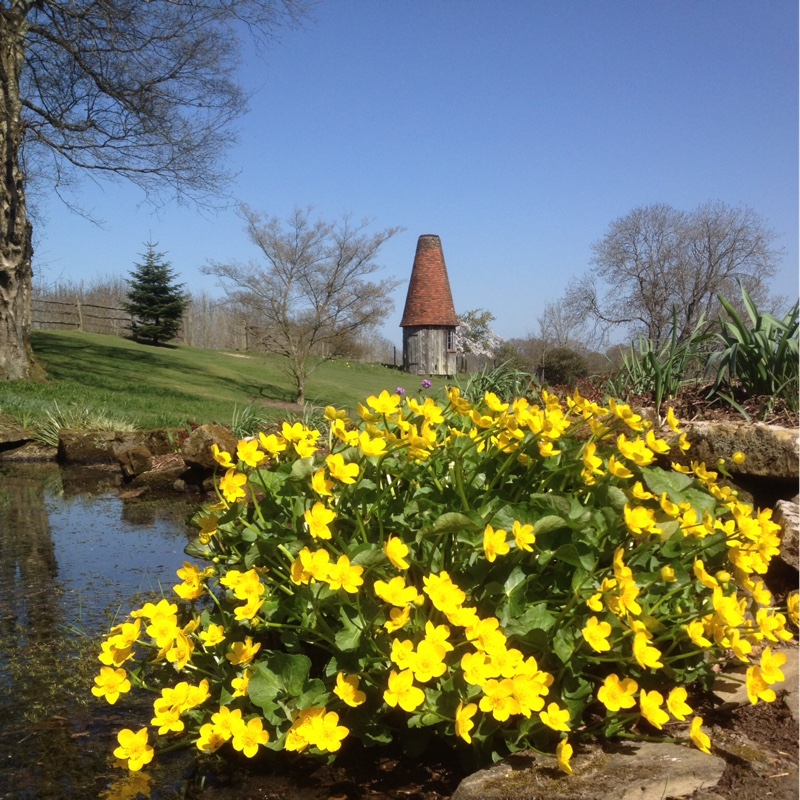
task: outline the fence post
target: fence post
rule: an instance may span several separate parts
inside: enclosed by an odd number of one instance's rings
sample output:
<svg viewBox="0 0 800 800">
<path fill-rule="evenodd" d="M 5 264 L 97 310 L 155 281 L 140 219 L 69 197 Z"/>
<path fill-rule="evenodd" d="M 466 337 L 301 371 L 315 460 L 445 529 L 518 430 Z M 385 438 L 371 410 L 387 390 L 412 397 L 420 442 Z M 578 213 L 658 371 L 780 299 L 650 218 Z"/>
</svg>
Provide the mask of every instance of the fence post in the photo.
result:
<svg viewBox="0 0 800 800">
<path fill-rule="evenodd" d="M 83 325 L 83 321 L 80 298 L 76 298 L 76 305 L 78 321 L 78 330 L 82 332 L 84 330 Z"/>
</svg>

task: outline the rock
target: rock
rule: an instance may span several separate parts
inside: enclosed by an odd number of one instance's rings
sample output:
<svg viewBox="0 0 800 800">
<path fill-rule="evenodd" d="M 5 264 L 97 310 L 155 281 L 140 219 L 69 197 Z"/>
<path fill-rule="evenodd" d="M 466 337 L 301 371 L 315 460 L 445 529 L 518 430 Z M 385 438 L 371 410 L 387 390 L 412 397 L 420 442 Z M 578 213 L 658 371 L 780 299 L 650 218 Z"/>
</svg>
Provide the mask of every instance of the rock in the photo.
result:
<svg viewBox="0 0 800 800">
<path fill-rule="evenodd" d="M 61 430 L 59 436 L 58 458 L 61 463 L 91 465 L 108 464 L 118 465 L 117 452 L 133 446 L 144 446 L 154 456 L 174 453 L 182 431 L 165 429 L 128 432 L 123 433 L 111 431 L 79 431 Z"/>
<path fill-rule="evenodd" d="M 0 430 L 0 452 L 13 449 L 20 447 L 26 443 L 32 441 L 35 437 L 34 431 L 18 428 L 7 428 Z"/>
<path fill-rule="evenodd" d="M 123 475 L 129 478 L 151 470 L 153 462 L 153 455 L 147 447 L 141 444 L 125 446 L 117 448 L 116 453 Z"/>
<path fill-rule="evenodd" d="M 733 474 L 784 479 L 797 479 L 800 475 L 798 467 L 798 429 L 758 423 L 732 422 L 728 421 L 716 422 L 697 421 L 681 423 L 692 446 L 688 452 L 680 455 L 674 453 L 670 456 L 684 464 L 692 460 L 706 463 L 708 469 L 713 469 L 719 458 L 726 458 L 726 468 Z M 732 455 L 739 450 L 747 456 L 743 465 L 733 464 Z"/>
<path fill-rule="evenodd" d="M 17 463 L 28 462 L 55 461 L 57 457 L 58 452 L 57 448 L 38 441 L 28 441 L 20 446 L 7 450 L 0 451 L 0 461 Z"/>
<path fill-rule="evenodd" d="M 185 441 L 182 448 L 183 458 L 189 466 L 201 467 L 206 470 L 213 470 L 218 466 L 212 455 L 212 445 L 216 444 L 220 450 L 235 454 L 238 442 L 236 438 L 228 429 L 215 424 L 201 426 L 194 430 Z"/>
<path fill-rule="evenodd" d="M 185 471 L 185 467 L 182 465 L 164 469 L 154 469 L 137 475 L 133 480 L 131 485 L 136 488 L 141 487 L 147 487 L 153 491 L 158 492 L 172 492 L 175 483 Z"/>
<path fill-rule="evenodd" d="M 574 755 L 572 761 L 574 775 L 568 776 L 558 770 L 555 760 L 536 755 L 511 758 L 496 767 L 475 773 L 463 780 L 451 800 L 590 800 L 658 800 L 687 797 L 702 789 L 714 789 L 726 766 L 724 759 L 704 754 L 692 747 L 663 743 L 636 742 L 606 748 L 592 747 Z"/>
<path fill-rule="evenodd" d="M 736 707 L 750 703 L 744 682 L 748 665 L 742 664 L 732 664 L 725 671 L 716 677 L 712 690 L 714 694 L 722 703 L 722 708 L 729 707 Z M 798 719 L 800 700 L 798 686 L 799 673 L 798 668 L 798 649 L 796 643 L 777 646 L 773 645 L 773 651 L 783 652 L 788 658 L 782 669 L 785 678 L 783 682 L 773 687 L 779 697 L 776 702 L 780 702 L 781 694 L 785 695 L 783 699 L 790 711 L 794 719 Z M 757 663 L 755 657 L 752 662 Z"/>
<path fill-rule="evenodd" d="M 800 522 L 800 507 L 795 501 L 785 501 L 781 500 L 776 503 L 773 515 L 773 521 L 781 525 L 782 531 L 781 538 L 782 540 L 780 558 L 791 567 L 798 569 L 798 529 Z"/>
</svg>

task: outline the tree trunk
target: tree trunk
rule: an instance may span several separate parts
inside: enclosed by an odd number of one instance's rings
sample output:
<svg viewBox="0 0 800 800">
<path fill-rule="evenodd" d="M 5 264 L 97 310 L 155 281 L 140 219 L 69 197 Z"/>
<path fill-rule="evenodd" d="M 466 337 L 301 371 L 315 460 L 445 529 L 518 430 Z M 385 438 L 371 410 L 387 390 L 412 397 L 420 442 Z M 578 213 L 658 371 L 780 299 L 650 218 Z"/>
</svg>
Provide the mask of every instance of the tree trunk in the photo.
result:
<svg viewBox="0 0 800 800">
<path fill-rule="evenodd" d="M 25 12 L 3 9 L 0 13 L 0 168 L 2 172 L 0 179 L 0 379 L 9 380 L 27 379 L 43 377 L 43 373 L 34 360 L 29 338 L 31 318 L 32 250 L 32 227 L 27 217 L 24 180 L 20 165 L 23 128 L 21 117 L 20 76 L 24 58 Z"/>
</svg>

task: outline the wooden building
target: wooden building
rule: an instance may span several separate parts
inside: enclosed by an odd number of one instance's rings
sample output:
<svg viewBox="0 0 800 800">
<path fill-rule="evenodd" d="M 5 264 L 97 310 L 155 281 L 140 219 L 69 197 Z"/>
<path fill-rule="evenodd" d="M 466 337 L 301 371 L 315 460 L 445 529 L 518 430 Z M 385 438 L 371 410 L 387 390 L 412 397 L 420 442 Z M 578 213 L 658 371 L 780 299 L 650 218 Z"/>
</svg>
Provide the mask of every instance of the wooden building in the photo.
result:
<svg viewBox="0 0 800 800">
<path fill-rule="evenodd" d="M 441 244 L 439 236 L 427 234 L 419 237 L 403 316 L 400 324 L 403 329 L 403 368 L 407 373 L 419 375 L 455 375 L 457 370 L 455 343 L 455 333 L 458 322 L 454 306 Z"/>
</svg>

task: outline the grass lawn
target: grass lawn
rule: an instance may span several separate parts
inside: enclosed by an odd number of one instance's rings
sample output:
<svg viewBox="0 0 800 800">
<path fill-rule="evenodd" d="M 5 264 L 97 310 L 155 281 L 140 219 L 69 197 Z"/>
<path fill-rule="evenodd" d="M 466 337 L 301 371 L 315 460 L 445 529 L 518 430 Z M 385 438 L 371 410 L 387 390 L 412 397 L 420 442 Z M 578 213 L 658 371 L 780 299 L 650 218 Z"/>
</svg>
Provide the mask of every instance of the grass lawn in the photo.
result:
<svg viewBox="0 0 800 800">
<path fill-rule="evenodd" d="M 268 407 L 276 403 L 291 403 L 295 395 L 278 357 L 252 353 L 229 353 L 177 345 L 154 347 L 111 336 L 74 332 L 33 331 L 32 335 L 33 350 L 49 376 L 47 383 L 0 382 L 0 414 L 17 421 L 41 417 L 58 404 L 59 408 L 74 406 L 100 411 L 110 418 L 126 419 L 143 428 L 212 422 L 230 423 L 234 410 L 253 404 Z M 369 395 L 403 386 L 411 396 L 419 389 L 420 379 L 387 366 L 340 361 L 325 362 L 311 375 L 306 388 L 307 403 L 320 407 L 330 404 L 352 410 Z M 270 409 L 278 419 L 291 412 L 282 408 Z M 434 391 L 444 385 L 444 379 L 433 379 Z"/>
</svg>

